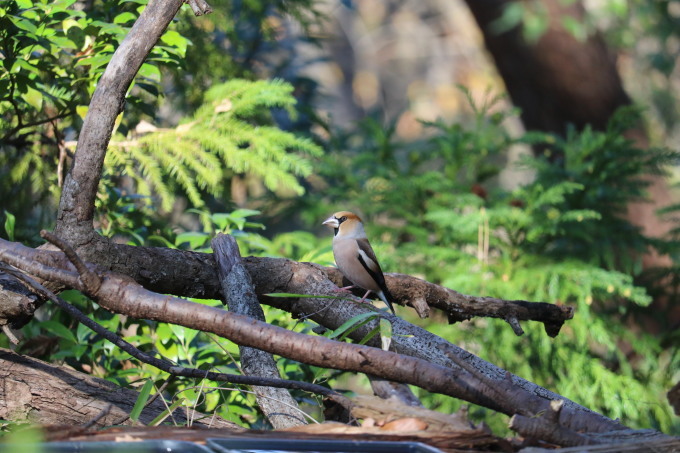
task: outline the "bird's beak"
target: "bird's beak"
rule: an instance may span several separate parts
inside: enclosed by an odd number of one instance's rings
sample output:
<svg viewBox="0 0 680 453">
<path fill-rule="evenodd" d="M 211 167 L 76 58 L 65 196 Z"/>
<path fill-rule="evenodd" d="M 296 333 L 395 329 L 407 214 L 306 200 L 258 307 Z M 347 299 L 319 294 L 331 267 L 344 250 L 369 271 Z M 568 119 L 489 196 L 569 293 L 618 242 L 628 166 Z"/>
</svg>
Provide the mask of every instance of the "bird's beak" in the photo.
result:
<svg viewBox="0 0 680 453">
<path fill-rule="evenodd" d="M 335 228 L 339 228 L 339 222 L 335 217 L 331 216 L 322 223 L 323 224 L 335 229 Z"/>
</svg>

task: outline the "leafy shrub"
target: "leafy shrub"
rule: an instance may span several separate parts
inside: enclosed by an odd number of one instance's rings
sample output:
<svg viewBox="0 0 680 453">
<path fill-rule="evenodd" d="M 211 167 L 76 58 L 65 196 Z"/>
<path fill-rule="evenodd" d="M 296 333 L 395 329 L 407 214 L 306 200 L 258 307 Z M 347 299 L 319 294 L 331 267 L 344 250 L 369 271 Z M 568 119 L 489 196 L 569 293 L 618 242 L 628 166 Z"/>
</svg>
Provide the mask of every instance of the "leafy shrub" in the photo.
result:
<svg viewBox="0 0 680 453">
<path fill-rule="evenodd" d="M 416 275 L 468 294 L 575 305 L 576 313 L 555 340 L 547 337 L 541 326 L 525 323 L 526 335 L 518 338 L 502 320 L 479 320 L 451 326 L 430 322 L 426 328 L 504 368 L 614 418 L 619 417 L 632 426 L 672 429 L 672 414 L 664 394 L 677 379 L 678 357 L 664 340 L 644 331 L 634 334 L 627 327 L 626 314 L 652 302 L 647 289 L 636 284 L 642 253 L 652 245 L 671 247 L 672 242 L 647 238 L 623 217 L 628 202 L 645 198 L 646 175 L 664 172 L 664 166 L 677 160 L 678 153 L 663 149 L 640 150 L 622 134 L 639 116 L 635 109 L 620 110 L 605 131 L 571 131 L 566 138 L 534 133 L 511 137 L 502 124 L 514 112 L 488 114 L 494 99 L 485 106 L 472 108 L 475 114 L 467 124 L 427 123 L 431 138 L 415 144 L 401 144 L 390 136 L 391 126 L 383 128 L 367 119 L 354 134 L 345 135 L 334 152 L 323 158 L 323 175 L 329 187 L 322 193 L 312 193 L 317 203 L 306 202 L 307 216 L 321 218 L 329 206 L 359 210 L 366 218 L 370 237 L 385 270 Z M 502 189 L 494 178 L 502 170 L 502 157 L 509 147 L 520 144 L 547 150 L 536 157 L 526 156 L 520 164 L 535 171 L 533 180 L 514 190 Z M 425 403 L 450 412 L 461 405 L 445 397 L 422 394 Z"/>
</svg>

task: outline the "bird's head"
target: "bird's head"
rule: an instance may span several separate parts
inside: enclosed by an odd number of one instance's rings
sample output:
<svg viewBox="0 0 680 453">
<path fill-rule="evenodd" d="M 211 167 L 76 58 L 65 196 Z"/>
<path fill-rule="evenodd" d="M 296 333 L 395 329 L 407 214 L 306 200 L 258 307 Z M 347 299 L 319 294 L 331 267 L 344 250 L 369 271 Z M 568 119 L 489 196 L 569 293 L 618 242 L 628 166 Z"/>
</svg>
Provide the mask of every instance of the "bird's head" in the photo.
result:
<svg viewBox="0 0 680 453">
<path fill-rule="evenodd" d="M 365 237 L 362 220 L 354 213 L 347 211 L 341 211 L 335 213 L 323 222 L 323 224 L 334 229 L 336 236 L 361 237 Z"/>
</svg>

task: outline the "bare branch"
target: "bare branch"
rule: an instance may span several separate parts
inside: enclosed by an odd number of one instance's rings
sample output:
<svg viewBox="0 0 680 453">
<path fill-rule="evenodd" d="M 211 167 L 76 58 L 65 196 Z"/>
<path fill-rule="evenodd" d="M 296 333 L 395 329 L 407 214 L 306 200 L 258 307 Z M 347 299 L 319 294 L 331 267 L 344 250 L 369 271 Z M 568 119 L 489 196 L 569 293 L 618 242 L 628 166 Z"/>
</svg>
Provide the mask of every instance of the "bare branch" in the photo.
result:
<svg viewBox="0 0 680 453">
<path fill-rule="evenodd" d="M 6 325 L 2 325 L 2 331 L 7 337 L 10 342 L 11 343 L 15 346 L 19 344 L 19 340 L 14 334 L 11 330 L 8 325 L 4 324 Z"/>
<path fill-rule="evenodd" d="M 468 320 L 474 317 L 488 317 L 499 318 L 507 321 L 518 336 L 524 332 L 519 325 L 519 321 L 536 321 L 544 323 L 546 332 L 550 337 L 555 337 L 566 320 L 573 319 L 573 307 L 559 305 L 542 302 L 532 302 L 519 300 L 510 301 L 489 297 L 482 297 L 466 295 L 444 287 L 404 274 L 389 273 L 385 275 L 387 284 L 397 303 L 403 305 L 412 305 L 421 313 L 416 304 L 424 300 L 429 307 L 440 309 L 448 314 L 450 323 Z M 337 286 L 343 286 L 343 275 L 336 268 L 326 268 L 328 276 Z"/>
<path fill-rule="evenodd" d="M 192 10 L 197 17 L 202 15 L 211 13 L 213 11 L 211 7 L 203 0 L 184 0 L 185 3 L 189 4 Z"/>
<path fill-rule="evenodd" d="M 231 312 L 245 315 L 263 322 L 265 321 L 264 313 L 255 293 L 250 276 L 241 262 L 241 256 L 235 239 L 231 235 L 218 234 L 211 242 L 212 247 L 217 265 L 225 301 Z M 301 411 L 289 392 L 284 389 L 261 387 L 253 387 L 257 397 L 258 404 L 274 428 L 278 429 L 304 425 L 306 421 L 300 415 Z M 262 350 L 244 346 L 239 346 L 241 366 L 245 375 L 281 378 L 272 355 Z"/>
<path fill-rule="evenodd" d="M 60 202 L 55 233 L 70 243 L 77 249 L 84 244 L 91 242 L 96 234 L 92 228 L 95 200 L 105 154 L 117 115 L 123 110 L 126 92 L 145 59 L 181 6 L 182 0 L 165 0 L 149 2 L 121 44 L 115 52 L 104 73 L 98 82 L 79 136 L 78 145 L 71 170 L 65 180 Z"/>
<path fill-rule="evenodd" d="M 22 280 L 36 291 L 56 304 L 76 320 L 100 335 L 127 353 L 141 361 L 155 367 L 172 375 L 227 382 L 238 384 L 266 386 L 282 388 L 298 389 L 327 396 L 348 409 L 352 406 L 348 399 L 338 393 L 321 386 L 299 381 L 284 380 L 279 378 L 233 375 L 177 366 L 164 359 L 159 359 L 140 350 L 92 320 L 71 304 L 60 298 L 30 277 L 7 266 L 0 264 L 0 270 Z M 74 275 L 70 275 L 69 279 L 73 284 Z M 80 289 L 84 291 L 84 284 Z"/>
<path fill-rule="evenodd" d="M 8 325 L 15 329 L 21 328 L 31 320 L 35 311 L 42 305 L 44 301 L 19 281 L 13 277 L 0 272 L 0 326 Z"/>
<path fill-rule="evenodd" d="M 516 414 L 511 419 L 509 423 L 509 427 L 523 436 L 527 438 L 546 440 L 552 443 L 562 446 L 572 446 L 589 445 L 599 443 L 595 441 L 588 436 L 576 432 L 572 430 L 550 422 L 544 417 L 528 417 Z"/>
<path fill-rule="evenodd" d="M 102 284 L 95 298 L 100 305 L 113 311 L 134 317 L 173 323 L 217 334 L 240 344 L 257 348 L 317 366 L 365 373 L 418 386 L 427 390 L 457 397 L 510 415 L 517 414 L 532 416 L 548 410 L 550 400 L 564 398 L 496 367 L 428 332 L 391 315 L 384 315 L 393 325 L 393 345 L 398 354 L 369 347 L 341 343 L 327 339 L 298 334 L 232 313 L 172 297 L 150 293 L 124 277 L 102 273 Z M 286 269 L 277 271 L 268 259 L 259 259 L 250 271 L 260 289 L 279 293 L 282 286 L 294 293 L 337 295 L 336 286 L 327 279 L 323 269 L 317 266 L 283 260 L 272 260 Z M 363 304 L 355 305 L 339 299 L 300 298 L 294 299 L 270 298 L 269 303 L 284 307 L 298 316 L 310 316 L 319 323 L 333 329 L 349 318 L 372 309 Z M 47 261 L 60 262 L 54 252 L 38 251 L 0 239 L 0 258 L 42 278 L 50 278 L 81 290 L 83 286 L 75 272 L 50 267 L 37 262 L 40 255 L 47 254 Z M 561 420 L 563 426 L 576 431 L 610 431 L 623 428 L 620 424 L 565 399 Z M 352 335 L 360 340 L 366 332 L 358 328 Z M 475 374 L 467 371 L 471 366 Z M 71 264 L 62 262 L 69 269 Z"/>
<path fill-rule="evenodd" d="M 81 260 L 76 253 L 66 242 L 55 235 L 45 230 L 41 230 L 39 235 L 63 251 L 66 256 L 75 267 L 78 272 L 83 283 L 88 293 L 96 294 L 101 284 L 101 280 L 95 272 L 89 270 L 82 260 Z"/>
</svg>

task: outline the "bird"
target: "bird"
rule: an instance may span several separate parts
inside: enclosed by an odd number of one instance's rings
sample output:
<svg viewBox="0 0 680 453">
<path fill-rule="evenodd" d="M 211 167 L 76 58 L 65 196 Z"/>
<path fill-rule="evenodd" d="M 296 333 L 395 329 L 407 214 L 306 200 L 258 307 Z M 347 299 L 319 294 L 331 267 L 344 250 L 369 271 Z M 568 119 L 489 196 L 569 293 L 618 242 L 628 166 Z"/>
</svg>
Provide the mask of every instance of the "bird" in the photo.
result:
<svg viewBox="0 0 680 453">
<path fill-rule="evenodd" d="M 347 289 L 357 286 L 367 291 L 361 300 L 362 303 L 372 291 L 385 303 L 392 313 L 396 315 L 392 303 L 394 299 L 387 288 L 384 276 L 376 256 L 367 238 L 361 218 L 352 212 L 346 211 L 341 211 L 335 213 L 325 220 L 322 224 L 334 229 L 333 252 L 336 264 L 341 272 L 353 285 L 342 289 Z"/>
</svg>

